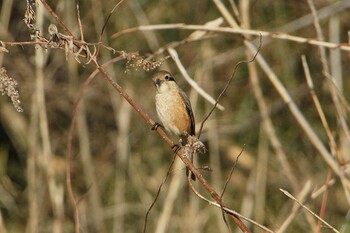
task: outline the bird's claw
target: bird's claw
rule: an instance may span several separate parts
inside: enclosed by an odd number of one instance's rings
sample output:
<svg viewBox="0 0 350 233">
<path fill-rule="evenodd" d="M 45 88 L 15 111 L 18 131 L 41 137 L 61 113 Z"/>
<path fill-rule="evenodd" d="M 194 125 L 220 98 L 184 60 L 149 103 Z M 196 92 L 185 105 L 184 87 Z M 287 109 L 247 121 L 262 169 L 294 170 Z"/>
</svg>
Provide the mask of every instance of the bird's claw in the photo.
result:
<svg viewBox="0 0 350 233">
<path fill-rule="evenodd" d="M 176 153 L 181 149 L 181 146 L 178 144 L 173 144 L 171 147 L 175 154 Z"/>
<path fill-rule="evenodd" d="M 161 123 L 155 122 L 151 129 L 153 131 L 157 130 L 158 128 L 159 127 L 164 128 L 163 125 L 159 124 Z"/>
</svg>

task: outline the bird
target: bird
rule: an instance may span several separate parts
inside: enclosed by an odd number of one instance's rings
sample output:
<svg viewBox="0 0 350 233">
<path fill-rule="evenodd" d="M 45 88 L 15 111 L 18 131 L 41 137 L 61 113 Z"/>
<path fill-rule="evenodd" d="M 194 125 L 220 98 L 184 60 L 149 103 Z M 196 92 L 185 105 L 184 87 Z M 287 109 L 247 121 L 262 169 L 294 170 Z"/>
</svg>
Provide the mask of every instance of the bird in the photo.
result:
<svg viewBox="0 0 350 233">
<path fill-rule="evenodd" d="M 168 71 L 162 70 L 153 75 L 152 79 L 156 88 L 155 102 L 156 106 L 156 111 L 159 118 L 165 130 L 175 135 L 180 137 L 180 139 L 182 146 L 186 145 L 187 139 L 189 135 L 195 136 L 195 121 L 190 101 L 188 97 L 184 91 L 178 86 L 173 77 Z M 195 180 L 195 174 L 191 173 L 192 180 Z M 189 171 L 186 167 L 186 174 L 189 175 Z M 191 162 L 194 160 L 190 157 Z M 157 127 L 156 122 L 155 126 Z"/>
</svg>

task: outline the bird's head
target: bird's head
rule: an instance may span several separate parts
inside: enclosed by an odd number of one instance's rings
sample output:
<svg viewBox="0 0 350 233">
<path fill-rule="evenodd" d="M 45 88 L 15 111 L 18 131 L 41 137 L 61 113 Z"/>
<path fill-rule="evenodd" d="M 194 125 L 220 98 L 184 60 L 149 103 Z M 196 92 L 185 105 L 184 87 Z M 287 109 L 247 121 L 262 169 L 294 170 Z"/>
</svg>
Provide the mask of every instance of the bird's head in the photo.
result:
<svg viewBox="0 0 350 233">
<path fill-rule="evenodd" d="M 176 90 L 178 87 L 175 81 L 175 80 L 169 72 L 162 70 L 153 75 L 153 77 L 152 79 L 157 89 L 158 93 L 162 93 L 173 90 Z"/>
</svg>

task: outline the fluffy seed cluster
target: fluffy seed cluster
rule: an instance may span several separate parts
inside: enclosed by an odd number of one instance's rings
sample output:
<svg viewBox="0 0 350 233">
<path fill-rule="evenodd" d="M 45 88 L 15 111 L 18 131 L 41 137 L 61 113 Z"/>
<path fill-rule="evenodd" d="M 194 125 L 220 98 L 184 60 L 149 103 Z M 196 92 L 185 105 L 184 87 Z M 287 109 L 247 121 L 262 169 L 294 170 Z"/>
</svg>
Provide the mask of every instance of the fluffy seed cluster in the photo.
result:
<svg viewBox="0 0 350 233">
<path fill-rule="evenodd" d="M 1 67 L 0 70 L 0 91 L 2 95 L 6 95 L 5 94 L 10 97 L 13 104 L 13 105 L 18 112 L 23 112 L 23 110 L 20 105 L 19 94 L 18 90 L 17 89 L 17 85 L 18 85 L 17 81 L 7 75 L 5 68 Z"/>
<path fill-rule="evenodd" d="M 207 151 L 205 146 L 197 137 L 193 136 L 188 136 L 187 143 L 186 147 L 188 145 L 191 151 L 193 151 L 193 152 L 202 154 L 206 152 Z"/>
<path fill-rule="evenodd" d="M 146 71 L 154 70 L 156 68 L 160 66 L 161 66 L 162 62 L 168 58 L 168 57 L 160 59 L 161 60 L 150 60 L 136 53 L 133 53 L 126 57 L 127 60 L 126 65 L 126 72 L 130 70 L 131 69 L 136 69 L 141 68 Z"/>
</svg>

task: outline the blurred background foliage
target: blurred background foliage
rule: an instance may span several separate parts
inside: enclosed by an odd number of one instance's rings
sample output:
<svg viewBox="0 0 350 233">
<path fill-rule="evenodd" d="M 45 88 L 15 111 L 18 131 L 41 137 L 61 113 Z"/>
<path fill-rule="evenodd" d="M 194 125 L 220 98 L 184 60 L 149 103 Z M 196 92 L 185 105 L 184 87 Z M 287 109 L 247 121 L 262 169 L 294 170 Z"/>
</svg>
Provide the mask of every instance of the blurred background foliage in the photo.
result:
<svg viewBox="0 0 350 233">
<path fill-rule="evenodd" d="M 208 149 L 207 153 L 196 157 L 196 167 L 208 166 L 214 170 L 201 172 L 219 194 L 238 155 L 245 144 L 224 197 L 225 205 L 276 231 L 291 213 L 295 203 L 279 191 L 280 187 L 298 197 L 307 183 L 308 190 L 302 201 L 317 214 L 325 207 L 321 217 L 339 230 L 346 222 L 346 215 L 349 209 L 348 190 L 343 187 L 338 176 L 333 173 L 310 141 L 262 70 L 257 65 L 257 73 L 270 118 L 293 175 L 297 183 L 293 184 L 288 178 L 262 125 L 261 113 L 254 96 L 247 66 L 243 65 L 238 68 L 233 81 L 221 101 L 226 111 L 216 110 L 206 123 L 202 139 Z M 65 173 L 68 132 L 72 117 L 73 106 L 83 83 L 95 69 L 91 64 L 79 63 L 69 54 L 67 61 L 64 50 L 24 46 L 7 46 L 9 52 L 0 54 L 1 67 L 5 67 L 9 76 L 17 79 L 23 113 L 16 112 L 7 96 L 0 97 L 0 232 L 74 232 L 73 211 L 66 192 Z M 141 232 L 145 216 L 166 173 L 172 157 L 172 151 L 99 74 L 86 89 L 78 113 L 73 142 L 72 181 L 73 190 L 77 198 L 82 232 Z M 338 122 L 336 112 L 322 68 L 318 46 L 263 37 L 260 53 L 284 85 L 324 145 L 329 149 L 327 136 L 311 97 L 301 62 L 301 54 L 306 56 L 317 95 L 337 143 L 338 162 L 346 174 L 349 170 L 350 144 Z M 222 16 L 214 1 L 194 0 L 190 1 L 125 0 L 117 9 L 108 22 L 102 42 L 118 51 L 136 52 L 145 57 L 168 43 L 183 40 L 194 31 L 174 29 L 170 30 L 129 33 L 111 40 L 113 34 L 125 29 L 142 25 L 178 23 L 201 25 Z M 228 232 L 219 209 L 205 203 L 191 192 L 186 182 L 184 168 L 181 161 L 177 161 L 149 217 L 147 232 Z M 242 38 L 239 34 L 212 33 L 210 37 L 176 47 L 180 59 L 190 75 L 203 89 L 216 99 L 230 77 L 237 62 L 247 59 Z M 242 22 L 244 17 L 250 21 L 242 27 L 275 32 L 284 32 L 306 38 L 317 38 L 308 1 L 249 1 L 249 10 L 243 7 L 249 0 L 233 1 L 222 1 L 232 15 L 234 5 L 240 14 L 235 18 Z M 155 111 L 154 100 L 155 91 L 150 77 L 152 73 L 140 69 L 127 70 L 125 60 L 106 67 L 108 71 L 123 88 L 154 120 L 158 121 Z M 315 8 L 324 14 L 320 22 L 326 42 L 338 38 L 334 43 L 348 43 L 350 24 L 350 0 L 314 0 Z M 0 40 L 5 41 L 30 41 L 30 33 L 23 21 L 26 5 L 25 1 L 2 0 L 1 5 Z M 85 42 L 98 42 L 103 24 L 117 1 L 103 0 L 79 1 L 81 19 Z M 169 57 L 160 68 L 172 71 L 180 86 L 189 94 L 194 110 L 198 132 L 200 124 L 212 106 L 197 93 L 183 78 L 173 60 Z M 72 32 L 79 38 L 76 1 L 46 1 Z M 304 211 L 299 209 L 288 227 L 282 232 L 329 232 L 323 228 L 319 231 L 317 220 Z M 349 101 L 349 52 L 341 51 L 331 73 L 338 78 L 345 99 Z M 50 14 L 44 10 L 42 32 L 48 38 L 48 25 L 56 22 Z M 118 55 L 102 48 L 98 58 L 102 64 Z M 317 196 L 311 195 L 328 182 L 328 189 Z M 194 184 L 204 196 L 209 196 L 198 183 Z M 247 223 L 254 233 L 263 231 Z M 167 57 L 166 51 L 155 59 Z M 328 59 L 334 59 L 327 48 Z M 44 61 L 39 66 L 38 57 Z"/>
</svg>

